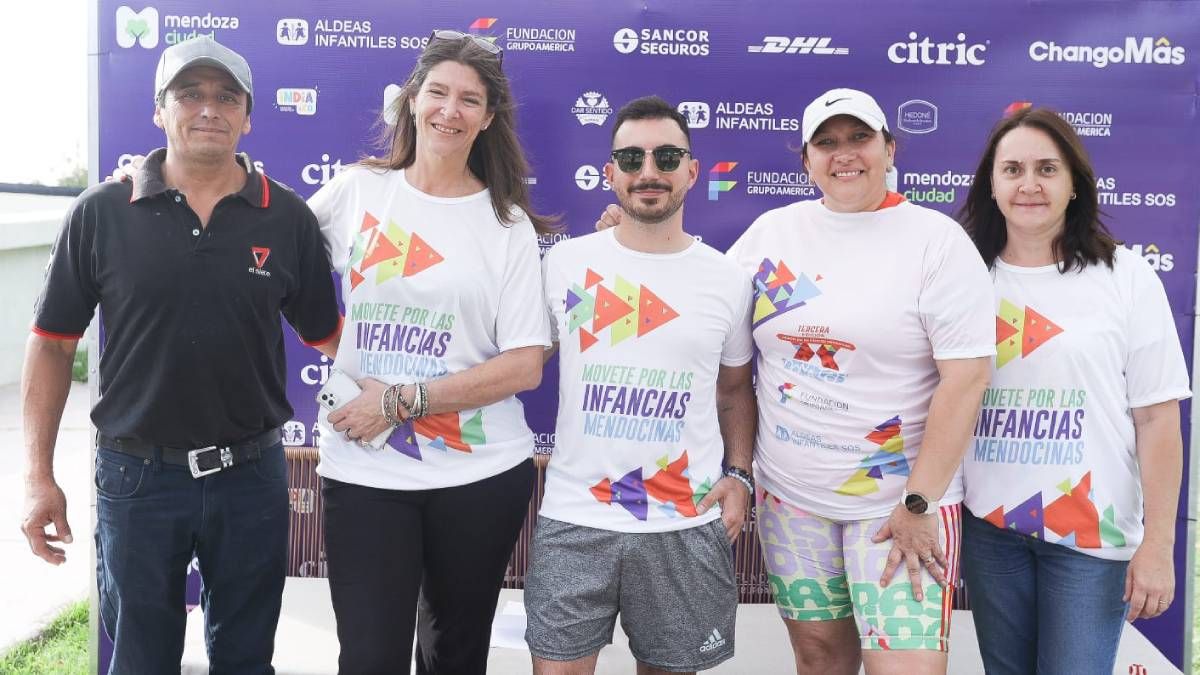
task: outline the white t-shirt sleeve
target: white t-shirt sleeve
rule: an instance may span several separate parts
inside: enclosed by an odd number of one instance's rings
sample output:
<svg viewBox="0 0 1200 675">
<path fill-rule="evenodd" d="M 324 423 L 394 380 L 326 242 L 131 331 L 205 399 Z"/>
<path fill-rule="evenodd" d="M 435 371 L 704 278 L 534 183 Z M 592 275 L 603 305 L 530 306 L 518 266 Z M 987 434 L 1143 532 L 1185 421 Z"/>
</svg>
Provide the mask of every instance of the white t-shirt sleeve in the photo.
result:
<svg viewBox="0 0 1200 675">
<path fill-rule="evenodd" d="M 749 274 L 739 270 L 738 277 L 741 281 L 742 291 L 739 295 L 735 304 L 734 322 L 722 348 L 721 364 L 725 366 L 740 366 L 750 361 L 754 354 L 754 346 L 751 328 L 751 314 L 753 293 Z"/>
<path fill-rule="evenodd" d="M 936 360 L 957 359 L 992 356 L 995 352 L 995 331 L 992 283 L 982 259 L 966 234 L 955 225 L 926 252 L 924 282 L 918 298 L 918 308 Z"/>
<path fill-rule="evenodd" d="M 1116 263 L 1130 266 L 1130 290 L 1127 335 L 1128 352 L 1125 366 L 1127 397 L 1131 408 L 1143 407 L 1166 401 L 1191 397 L 1187 371 L 1174 319 L 1161 281 L 1150 267 L 1132 255 Z"/>
<path fill-rule="evenodd" d="M 539 249 L 534 229 L 526 218 L 511 224 L 512 231 L 509 237 L 504 274 L 501 284 L 496 322 L 496 344 L 500 352 L 535 345 L 546 346 L 551 345 L 548 319 L 544 297 Z"/>
<path fill-rule="evenodd" d="M 332 268 L 341 275 L 349 263 L 353 235 L 352 228 L 343 218 L 346 205 L 343 196 L 344 187 L 349 179 L 349 171 L 344 171 L 320 189 L 308 199 L 307 204 L 316 216 L 319 227 Z"/>
</svg>

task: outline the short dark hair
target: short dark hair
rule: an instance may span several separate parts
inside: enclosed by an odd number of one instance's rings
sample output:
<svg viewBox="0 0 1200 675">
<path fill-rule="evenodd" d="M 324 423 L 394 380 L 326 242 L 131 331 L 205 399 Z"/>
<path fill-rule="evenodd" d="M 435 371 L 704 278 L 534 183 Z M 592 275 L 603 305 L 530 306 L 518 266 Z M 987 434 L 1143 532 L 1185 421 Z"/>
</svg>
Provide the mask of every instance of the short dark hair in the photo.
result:
<svg viewBox="0 0 1200 675">
<path fill-rule="evenodd" d="M 1112 268 L 1116 242 L 1101 219 L 1095 175 L 1085 148 L 1071 125 L 1049 108 L 1031 107 L 1019 111 L 1001 120 L 992 130 L 978 165 L 965 203 L 959 213 L 959 219 L 971 237 L 985 263 L 991 268 L 1007 242 L 1006 221 L 994 198 L 991 180 L 997 147 L 1002 138 L 1020 126 L 1044 131 L 1052 140 L 1071 171 L 1074 198 L 1068 202 L 1063 230 L 1052 243 L 1061 274 L 1073 269 L 1083 270 L 1086 266 L 1102 262 Z"/>
<path fill-rule="evenodd" d="M 690 134 L 686 119 L 668 102 L 660 97 L 652 95 L 635 99 L 625 104 L 618 112 L 612 130 L 612 136 L 614 140 L 618 129 L 625 121 L 649 119 L 670 119 L 676 122 L 682 131 L 690 147 Z"/>
</svg>

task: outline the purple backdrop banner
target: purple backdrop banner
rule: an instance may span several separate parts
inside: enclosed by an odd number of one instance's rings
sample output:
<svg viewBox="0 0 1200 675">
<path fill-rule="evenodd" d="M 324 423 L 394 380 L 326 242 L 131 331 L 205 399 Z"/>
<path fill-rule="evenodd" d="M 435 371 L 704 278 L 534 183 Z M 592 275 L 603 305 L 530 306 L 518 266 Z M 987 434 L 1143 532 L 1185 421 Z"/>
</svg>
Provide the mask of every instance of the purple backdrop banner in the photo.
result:
<svg viewBox="0 0 1200 675">
<path fill-rule="evenodd" d="M 898 140 L 896 188 L 910 200 L 951 214 L 962 204 L 989 128 L 1012 106 L 1038 105 L 1056 108 L 1083 136 L 1094 163 L 1109 227 L 1161 275 L 1191 364 L 1200 208 L 1200 122 L 1197 118 L 1200 65 L 1200 5 L 1175 2 L 816 2 L 629 0 L 583 3 L 381 0 L 308 0 L 254 4 L 229 0 L 164 0 L 151 4 L 98 1 L 99 165 L 103 171 L 165 142 L 152 120 L 154 66 L 163 48 L 194 35 L 207 34 L 241 52 L 252 66 L 256 91 L 252 131 L 240 145 L 270 175 L 307 197 L 357 158 L 373 152 L 378 113 L 405 78 L 433 28 L 457 29 L 493 40 L 505 50 L 504 64 L 519 103 L 518 124 L 533 167 L 533 194 L 539 210 L 562 214 L 568 232 L 551 239 L 586 233 L 612 195 L 603 175 L 614 111 L 630 98 L 654 92 L 677 104 L 689 122 L 702 177 L 687 198 L 687 229 L 722 250 L 763 210 L 819 196 L 797 157 L 801 111 L 811 98 L 834 85 L 869 90 L 882 105 Z M 286 433 L 290 445 L 314 445 L 315 392 L 327 376 L 331 363 L 293 338 L 288 346 L 291 400 L 297 412 Z M 1186 614 L 1187 489 L 1185 483 L 1176 544 L 1176 601 L 1162 618 L 1136 625 L 1181 668 L 1189 619 Z M 550 365 L 541 390 L 523 397 L 542 452 L 553 448 L 556 368 Z"/>
</svg>

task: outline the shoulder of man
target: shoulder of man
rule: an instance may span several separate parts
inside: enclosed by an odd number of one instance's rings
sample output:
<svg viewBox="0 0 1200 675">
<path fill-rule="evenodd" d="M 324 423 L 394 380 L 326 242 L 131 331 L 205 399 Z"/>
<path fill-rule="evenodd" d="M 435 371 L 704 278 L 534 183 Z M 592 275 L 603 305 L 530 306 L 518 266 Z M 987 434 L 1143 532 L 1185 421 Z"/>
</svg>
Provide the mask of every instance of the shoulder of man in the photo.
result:
<svg viewBox="0 0 1200 675">
<path fill-rule="evenodd" d="M 132 184 L 127 181 L 106 181 L 89 187 L 79 194 L 67 209 L 65 222 L 69 223 L 84 220 L 98 222 L 114 216 L 130 206 L 132 193 Z"/>
<path fill-rule="evenodd" d="M 121 181 L 112 180 L 100 182 L 87 188 L 77 196 L 75 203 L 80 205 L 87 204 L 107 203 L 124 204 L 130 203 L 133 190 L 133 185 L 131 181 Z"/>
</svg>

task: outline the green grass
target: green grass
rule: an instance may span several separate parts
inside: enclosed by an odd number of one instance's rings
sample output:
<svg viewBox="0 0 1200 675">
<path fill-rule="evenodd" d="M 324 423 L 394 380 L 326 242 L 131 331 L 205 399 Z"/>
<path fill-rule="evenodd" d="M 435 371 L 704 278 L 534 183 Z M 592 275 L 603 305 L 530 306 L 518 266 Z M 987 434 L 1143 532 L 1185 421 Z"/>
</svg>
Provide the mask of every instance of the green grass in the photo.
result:
<svg viewBox="0 0 1200 675">
<path fill-rule="evenodd" d="M 54 620 L 39 638 L 18 644 L 0 658 L 0 673 L 7 675 L 42 675 L 52 673 L 56 675 L 86 674 L 88 669 L 89 621 L 89 609 L 87 601 L 81 601 L 72 605 Z"/>
<path fill-rule="evenodd" d="M 1192 655 L 1193 659 L 1191 672 L 1196 673 L 1200 673 L 1200 564 L 1197 564 L 1194 572 L 1193 587 L 1193 613 Z M 1196 545 L 1197 549 L 1196 554 L 1200 559 L 1200 537 L 1197 537 Z"/>
<path fill-rule="evenodd" d="M 81 342 L 80 346 L 75 355 L 72 367 L 72 380 L 79 382 L 87 382 L 88 376 L 88 353 L 86 343 Z"/>
</svg>

